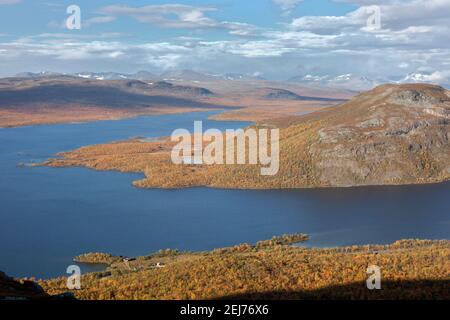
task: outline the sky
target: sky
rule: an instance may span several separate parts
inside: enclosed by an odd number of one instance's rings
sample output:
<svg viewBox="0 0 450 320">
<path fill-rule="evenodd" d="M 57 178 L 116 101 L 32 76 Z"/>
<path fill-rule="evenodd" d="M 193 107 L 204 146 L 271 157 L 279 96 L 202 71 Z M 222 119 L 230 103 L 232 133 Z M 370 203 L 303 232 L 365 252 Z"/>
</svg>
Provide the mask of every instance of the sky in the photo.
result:
<svg viewBox="0 0 450 320">
<path fill-rule="evenodd" d="M 48 0 L 0 0 L 0 76 L 8 76 L 27 71 L 33 72 L 48 71 L 69 73 L 86 71 L 99 72 L 109 71 L 130 73 L 145 70 L 156 73 L 185 69 L 213 74 L 236 73 L 261 76 L 270 79 L 284 80 L 293 77 L 352 74 L 373 79 L 400 79 L 409 75 L 434 83 L 450 83 L 450 0 L 215 0 L 133 0 L 124 2 L 83 0 L 60 1 Z M 66 9 L 72 4 L 80 8 L 80 29 L 68 29 L 66 21 L 71 15 Z"/>
</svg>

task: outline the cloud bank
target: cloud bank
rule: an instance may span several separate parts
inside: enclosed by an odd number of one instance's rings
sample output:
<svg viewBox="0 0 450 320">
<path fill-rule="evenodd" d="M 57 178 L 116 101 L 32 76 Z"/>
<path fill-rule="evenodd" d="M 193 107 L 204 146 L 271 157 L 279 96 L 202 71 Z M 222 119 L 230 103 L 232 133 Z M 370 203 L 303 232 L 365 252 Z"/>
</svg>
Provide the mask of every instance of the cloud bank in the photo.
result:
<svg viewBox="0 0 450 320">
<path fill-rule="evenodd" d="M 86 20 L 85 25 L 94 30 L 97 24 L 112 25 L 119 19 L 131 19 L 139 23 L 156 25 L 160 28 L 187 30 L 202 30 L 198 37 L 174 37 L 159 41 L 134 43 L 118 34 L 97 34 L 81 37 L 73 33 L 61 34 L 56 38 L 48 33 L 0 42 L 0 68 L 11 73 L 14 68 L 37 69 L 35 63 L 53 70 L 65 68 L 67 72 L 79 71 L 81 67 L 95 71 L 115 70 L 132 71 L 147 69 L 156 72 L 174 69 L 190 68 L 210 72 L 262 72 L 265 77 L 279 79 L 308 75 L 320 77 L 352 73 L 356 75 L 378 79 L 413 79 L 448 84 L 450 72 L 450 0 L 411 0 L 407 1 L 385 0 L 377 2 L 381 13 L 380 29 L 372 30 L 366 27 L 373 1 L 355 0 L 334 2 L 350 2 L 360 7 L 342 16 L 304 16 L 294 17 L 271 28 L 257 26 L 250 23 L 218 20 L 210 15 L 224 8 L 170 4 L 135 7 L 124 5 L 112 5 L 99 8 L 96 16 Z M 284 12 L 290 11 L 303 1 L 287 0 L 273 0 Z M 212 38 L 204 36 L 206 32 L 219 33 Z"/>
</svg>

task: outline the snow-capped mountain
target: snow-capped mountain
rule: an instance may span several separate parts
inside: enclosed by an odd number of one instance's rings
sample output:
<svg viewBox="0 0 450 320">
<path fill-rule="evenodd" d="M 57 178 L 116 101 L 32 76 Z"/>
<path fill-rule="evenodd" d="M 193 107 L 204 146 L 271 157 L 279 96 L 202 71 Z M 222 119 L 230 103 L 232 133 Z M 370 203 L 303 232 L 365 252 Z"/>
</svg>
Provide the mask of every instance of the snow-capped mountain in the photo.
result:
<svg viewBox="0 0 450 320">
<path fill-rule="evenodd" d="M 186 69 L 184 70 L 178 70 L 168 71 L 158 75 L 156 75 L 147 71 L 140 71 L 136 73 L 99 72 L 91 72 L 89 71 L 65 74 L 47 71 L 35 73 L 29 72 L 20 73 L 15 76 L 19 77 L 29 77 L 64 76 L 62 75 L 94 80 L 132 80 L 151 81 L 190 82 L 202 82 L 226 80 L 234 81 L 245 80 L 264 80 L 259 73 L 249 74 L 234 73 L 216 74 L 203 73 Z"/>
<path fill-rule="evenodd" d="M 140 72 L 134 74 L 130 74 L 110 72 L 101 73 L 89 72 L 84 72 L 73 74 L 74 76 L 87 79 L 102 80 L 124 80 L 128 79 L 139 80 L 150 80 L 155 78 L 156 77 L 152 74 L 148 72 L 144 71 L 140 71 Z"/>
<path fill-rule="evenodd" d="M 223 75 L 220 76 L 224 79 L 233 81 L 244 80 L 267 80 L 258 73 L 251 74 L 231 73 L 227 73 Z"/>
<path fill-rule="evenodd" d="M 160 79 L 161 78 L 166 81 L 196 81 L 200 82 L 207 81 L 230 80 L 230 81 L 249 80 L 264 80 L 259 73 L 251 74 L 231 73 L 219 74 L 215 74 L 203 73 L 191 70 L 180 70 L 178 71 L 172 71 L 166 72 L 160 75 Z"/>
<path fill-rule="evenodd" d="M 350 74 L 344 74 L 335 76 L 325 75 L 316 75 L 306 74 L 308 75 L 293 77 L 287 81 L 304 84 L 302 85 L 320 86 L 336 88 L 359 91 L 368 90 L 381 84 L 394 83 L 392 84 L 413 83 L 431 83 L 446 86 L 450 86 L 450 73 L 436 71 L 432 73 L 412 73 L 402 76 L 383 78 L 372 78 Z"/>
<path fill-rule="evenodd" d="M 66 76 L 82 78 L 86 79 L 99 80 L 153 80 L 159 77 L 147 71 L 140 71 L 136 73 L 132 74 L 112 72 L 81 72 L 68 74 L 66 73 L 60 73 L 47 71 L 32 73 L 34 72 L 24 72 L 16 74 L 17 77 L 28 78 L 32 78 L 62 76 Z"/>
<path fill-rule="evenodd" d="M 219 79 L 218 76 L 210 74 L 203 73 L 191 70 L 186 69 L 184 70 L 180 70 L 168 71 L 163 73 L 159 76 L 162 80 L 167 81 L 179 82 L 188 81 L 200 82 L 205 81 L 215 81 Z"/>
<path fill-rule="evenodd" d="M 300 83 L 304 85 L 308 85 L 329 87 L 338 88 L 357 91 L 366 90 L 370 89 L 383 82 L 382 80 L 375 80 L 367 78 L 368 77 L 357 76 L 349 73 L 335 76 L 325 75 L 314 75 L 308 74 L 304 76 L 300 76 L 294 77 L 287 81 L 293 82 Z"/>
<path fill-rule="evenodd" d="M 266 80 L 258 73 L 251 74 L 231 73 L 220 74 L 204 73 L 191 70 L 176 70 L 157 75 L 147 71 L 140 71 L 136 73 L 96 72 L 81 72 L 70 74 L 47 71 L 32 73 L 34 72 L 23 72 L 16 75 L 17 77 L 28 78 L 53 77 L 57 76 L 74 77 L 95 80 L 138 80 L 147 82 L 150 81 L 163 81 L 177 83 L 189 82 L 194 83 L 222 81 L 251 81 Z M 358 91 L 362 91 L 369 90 L 381 84 L 394 83 L 392 84 L 411 83 L 428 83 L 441 85 L 445 87 L 450 87 L 450 72 L 444 71 L 436 71 L 434 72 L 417 72 L 383 78 L 370 78 L 349 73 L 338 75 L 330 75 L 326 74 L 322 75 L 308 74 L 290 78 L 287 82 L 292 82 L 306 86 L 316 87 L 320 87 Z"/>
<path fill-rule="evenodd" d="M 16 74 L 16 77 L 27 78 L 37 78 L 41 77 L 60 76 L 65 75 L 67 74 L 58 73 L 50 71 L 43 71 L 39 72 L 23 72 Z"/>
</svg>

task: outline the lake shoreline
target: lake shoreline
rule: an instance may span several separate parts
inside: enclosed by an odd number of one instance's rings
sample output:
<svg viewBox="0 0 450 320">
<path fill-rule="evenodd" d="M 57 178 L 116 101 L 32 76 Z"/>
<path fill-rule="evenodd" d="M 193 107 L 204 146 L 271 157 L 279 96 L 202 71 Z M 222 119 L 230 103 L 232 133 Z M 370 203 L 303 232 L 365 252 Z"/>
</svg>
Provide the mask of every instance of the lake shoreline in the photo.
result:
<svg viewBox="0 0 450 320">
<path fill-rule="evenodd" d="M 98 171 L 113 171 L 125 173 L 139 173 L 143 175 L 143 179 L 134 181 L 133 186 L 144 189 L 158 189 L 176 190 L 195 187 L 203 187 L 224 190 L 296 190 L 319 189 L 375 187 L 383 186 L 388 187 L 393 186 L 430 185 L 444 183 L 450 181 L 450 176 L 423 178 L 406 181 L 400 181 L 372 184 L 326 185 L 318 183 L 288 185 L 276 180 L 278 175 L 258 178 L 252 177 L 247 181 L 243 181 L 242 185 L 228 182 L 225 178 L 228 171 L 233 172 L 238 171 L 238 167 L 247 168 L 254 175 L 260 175 L 253 168 L 259 169 L 258 165 L 199 165 L 183 164 L 177 165 L 170 163 L 170 151 L 174 143 L 166 138 L 160 137 L 155 141 L 146 141 L 133 139 L 113 142 L 97 145 L 89 145 L 71 151 L 58 153 L 56 158 L 51 158 L 39 165 L 57 168 L 74 167 L 84 167 Z M 125 154 L 129 158 L 125 161 L 117 161 L 117 158 L 123 158 Z M 193 176 L 197 171 L 201 175 L 198 181 Z M 136 166 L 135 162 L 142 163 Z M 145 155 L 142 150 L 147 150 Z M 186 175 L 191 176 L 186 179 Z"/>
<path fill-rule="evenodd" d="M 161 250 L 150 255 L 124 259 L 110 264 L 107 270 L 94 273 L 83 274 L 81 279 L 82 289 L 68 291 L 65 277 L 43 280 L 38 282 L 50 296 L 70 292 L 78 299 L 103 299 L 107 300 L 124 299 L 136 299 L 140 300 L 155 299 L 220 299 L 238 295 L 244 299 L 277 299 L 281 297 L 293 299 L 328 299 L 332 297 L 345 298 L 351 292 L 356 299 L 417 299 L 419 293 L 433 299 L 448 299 L 448 276 L 445 265 L 450 255 L 450 241 L 416 240 L 400 240 L 387 245 L 370 245 L 329 248 L 311 248 L 297 247 L 286 244 L 269 242 L 254 245 L 244 244 L 202 252 L 185 252 L 174 250 Z M 382 269 L 383 290 L 371 293 L 366 287 L 366 270 L 368 265 L 375 265 Z M 227 286 L 217 286 L 226 280 Z M 275 296 L 269 294 L 272 290 L 278 292 Z M 333 278 L 333 274 L 340 274 L 337 280 Z M 436 262 L 429 266 L 430 258 Z M 335 285 L 343 286 L 336 290 Z M 412 262 L 414 266 L 412 271 L 410 267 Z M 316 291 L 320 287 L 324 292 Z"/>
<path fill-rule="evenodd" d="M 316 247 L 371 243 L 386 243 L 405 238 L 438 239 L 449 238 L 447 221 L 449 220 L 448 183 L 432 185 L 322 189 L 250 190 L 219 189 L 196 187 L 184 189 L 141 189 L 132 187 L 132 180 L 141 179 L 141 175 L 108 171 L 94 172 L 84 167 L 61 169 L 46 167 L 17 167 L 18 163 L 41 162 L 62 150 L 71 150 L 84 145 L 99 144 L 136 137 L 167 137 L 174 128 L 190 128 L 194 120 L 203 120 L 206 128 L 240 128 L 247 124 L 207 120 L 213 112 L 202 113 L 164 116 L 147 116 L 123 120 L 80 124 L 25 127 L 1 130 L 0 140 L 4 149 L 0 156 L 0 171 L 3 178 L 0 182 L 0 195 L 4 208 L 1 215 L 4 222 L 0 227 L 0 240 L 7 245 L 0 254 L 3 271 L 15 276 L 34 276 L 38 278 L 49 278 L 66 273 L 67 266 L 73 264 L 73 257 L 84 252 L 108 252 L 135 257 L 164 248 L 177 248 L 183 251 L 200 251 L 229 246 L 245 242 L 252 243 L 276 234 L 305 232 L 311 235 L 310 245 Z M 21 237 L 14 230 L 23 230 Z M 88 265 L 82 271 L 90 270 Z"/>
</svg>

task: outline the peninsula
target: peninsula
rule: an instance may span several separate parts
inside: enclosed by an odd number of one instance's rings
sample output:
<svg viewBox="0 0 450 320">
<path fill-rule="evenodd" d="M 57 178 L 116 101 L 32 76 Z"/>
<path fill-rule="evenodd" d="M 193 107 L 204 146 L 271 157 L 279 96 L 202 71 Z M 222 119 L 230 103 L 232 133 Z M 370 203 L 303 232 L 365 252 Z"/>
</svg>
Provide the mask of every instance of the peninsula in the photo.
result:
<svg viewBox="0 0 450 320">
<path fill-rule="evenodd" d="M 141 172 L 146 178 L 134 182 L 135 187 L 148 188 L 176 188 L 198 186 L 222 188 L 266 189 L 360 186 L 371 185 L 393 185 L 435 183 L 450 179 L 450 91 L 438 86 L 423 84 L 407 84 L 403 85 L 383 85 L 357 96 L 346 103 L 301 116 L 289 116 L 257 123 L 254 128 L 275 127 L 280 129 L 280 161 L 278 174 L 271 176 L 260 175 L 260 165 L 203 165 L 173 164 L 170 155 L 174 143 L 167 139 L 154 142 L 131 140 L 83 147 L 73 151 L 59 154 L 59 158 L 50 159 L 43 165 L 55 167 L 83 166 L 97 170 L 115 170 L 123 172 Z"/>
</svg>

